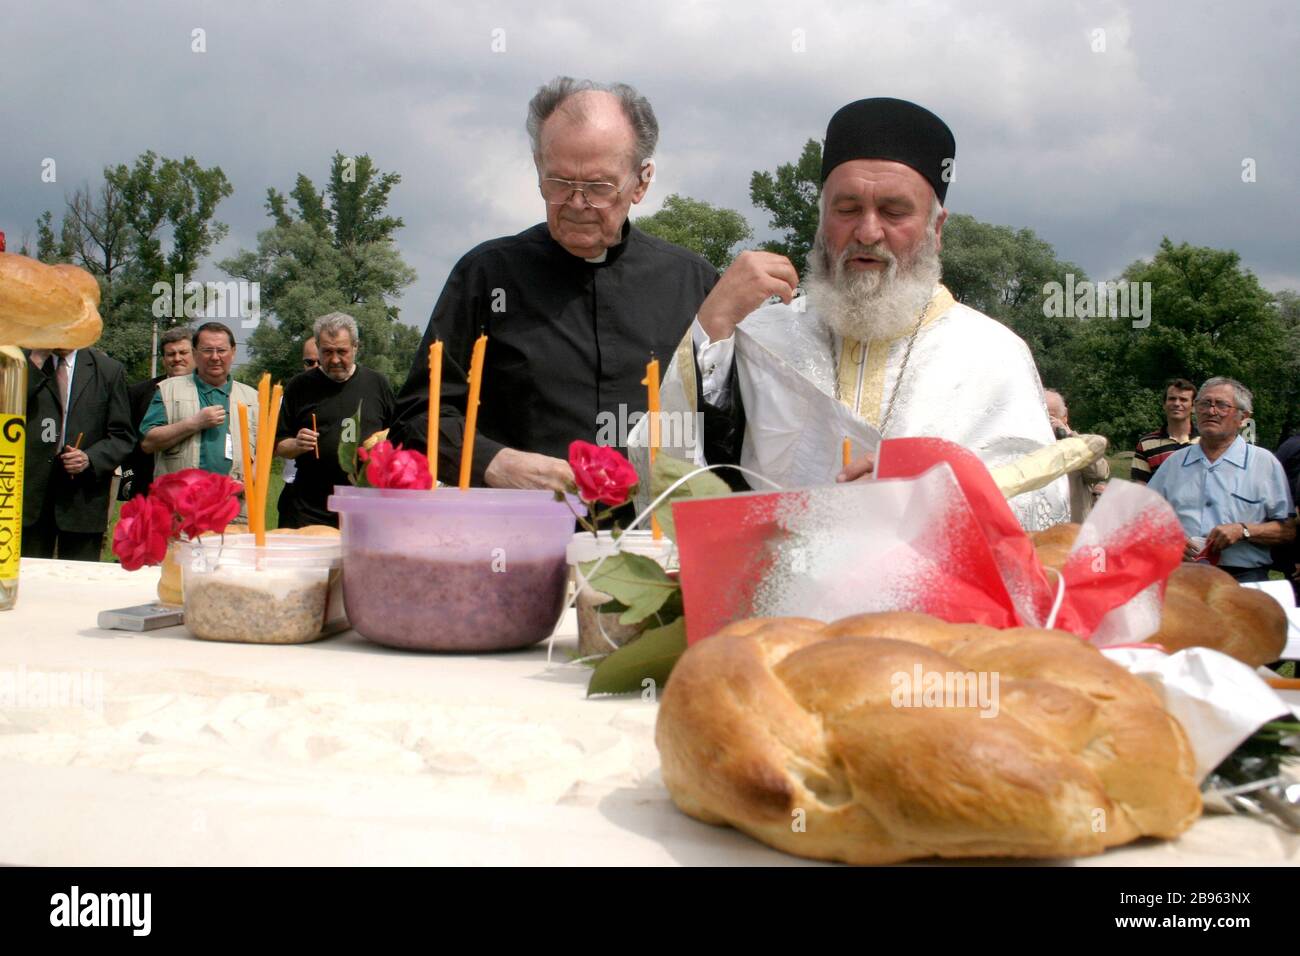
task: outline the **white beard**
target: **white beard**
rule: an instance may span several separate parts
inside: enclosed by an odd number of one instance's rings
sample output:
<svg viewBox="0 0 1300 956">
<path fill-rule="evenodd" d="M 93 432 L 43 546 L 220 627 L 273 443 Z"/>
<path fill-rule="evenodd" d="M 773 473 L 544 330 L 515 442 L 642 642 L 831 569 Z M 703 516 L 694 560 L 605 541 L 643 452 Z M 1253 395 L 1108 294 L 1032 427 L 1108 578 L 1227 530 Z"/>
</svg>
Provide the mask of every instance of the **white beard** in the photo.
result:
<svg viewBox="0 0 1300 956">
<path fill-rule="evenodd" d="M 912 330 L 941 277 L 941 268 L 933 232 L 929 230 L 909 263 L 904 268 L 882 243 L 868 248 L 850 243 L 829 275 L 824 237 L 820 231 L 808 258 L 808 267 L 804 282 L 810 301 L 831 328 L 842 337 L 865 341 L 894 339 Z M 888 263 L 884 270 L 847 273 L 843 264 L 849 256 L 862 250 Z"/>
</svg>

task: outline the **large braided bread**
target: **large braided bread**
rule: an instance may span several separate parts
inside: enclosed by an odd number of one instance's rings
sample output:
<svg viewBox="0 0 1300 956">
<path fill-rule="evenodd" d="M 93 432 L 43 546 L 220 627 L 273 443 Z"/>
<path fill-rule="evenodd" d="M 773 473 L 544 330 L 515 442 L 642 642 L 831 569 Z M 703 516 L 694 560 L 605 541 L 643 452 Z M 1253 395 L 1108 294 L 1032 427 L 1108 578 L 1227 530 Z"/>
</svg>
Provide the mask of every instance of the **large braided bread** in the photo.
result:
<svg viewBox="0 0 1300 956">
<path fill-rule="evenodd" d="M 665 783 L 679 809 L 705 822 L 731 825 L 772 846 L 799 856 L 871 865 L 927 857 L 1057 857 L 1095 854 L 1143 836 L 1175 837 L 1197 818 L 1201 808 L 1192 755 L 1182 728 L 1163 708 L 1155 691 L 1082 641 L 1064 632 L 949 624 L 918 613 L 856 615 L 828 625 L 805 619 L 760 619 L 738 622 L 688 649 L 675 667 L 662 699 L 656 732 Z M 900 694 L 920 669 L 923 684 L 948 674 L 998 675 L 992 707 L 969 700 Z"/>
<path fill-rule="evenodd" d="M 1280 604 L 1265 593 L 1241 586 L 1230 574 L 1208 565 L 1183 563 L 1168 578 L 1159 631 L 1146 640 L 1163 645 L 1171 653 L 1193 646 L 1210 647 L 1255 667 L 1278 660 L 1286 643 L 1287 617 Z M 1030 535 L 1041 563 L 1057 569 L 1063 566 L 1079 530 L 1079 524 L 1066 523 Z"/>
</svg>

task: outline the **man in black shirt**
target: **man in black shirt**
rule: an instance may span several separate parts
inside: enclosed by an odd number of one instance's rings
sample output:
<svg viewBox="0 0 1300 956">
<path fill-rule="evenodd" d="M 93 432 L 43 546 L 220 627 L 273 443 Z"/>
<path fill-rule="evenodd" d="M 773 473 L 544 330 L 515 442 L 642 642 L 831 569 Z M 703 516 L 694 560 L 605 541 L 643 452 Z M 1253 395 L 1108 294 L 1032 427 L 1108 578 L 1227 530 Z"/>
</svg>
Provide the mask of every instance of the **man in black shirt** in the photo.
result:
<svg viewBox="0 0 1300 956">
<path fill-rule="evenodd" d="M 608 86 L 561 77 L 542 87 L 530 103 L 527 125 L 547 220 L 514 236 L 487 241 L 466 254 L 455 266 L 436 305 L 400 398 L 396 436 L 408 447 L 426 449 L 429 347 L 436 337 L 444 342 L 440 416 L 440 474 L 456 476 L 464 433 L 469 360 L 476 337 L 488 335 L 471 475 L 474 486 L 562 489 L 573 478 L 566 460 L 569 445 L 575 438 L 627 446 L 623 427 L 614 442 L 602 439 L 603 423 L 634 421 L 646 408 L 645 368 L 653 355 L 667 363 L 718 276 L 703 257 L 632 228 L 627 214 L 649 189 L 659 125 L 647 100 L 622 83 Z"/>
<path fill-rule="evenodd" d="M 276 435 L 276 455 L 295 460 L 293 527 L 322 524 L 338 527 L 338 516 L 327 509 L 326 503 L 335 486 L 349 483 L 337 460 L 344 420 L 353 417 L 361 405 L 361 426 L 357 439 L 361 441 L 391 424 L 395 407 L 394 394 L 385 376 L 355 363 L 359 336 L 354 318 L 338 311 L 316 320 L 314 330 L 320 365 L 295 377 L 286 387 Z"/>
</svg>

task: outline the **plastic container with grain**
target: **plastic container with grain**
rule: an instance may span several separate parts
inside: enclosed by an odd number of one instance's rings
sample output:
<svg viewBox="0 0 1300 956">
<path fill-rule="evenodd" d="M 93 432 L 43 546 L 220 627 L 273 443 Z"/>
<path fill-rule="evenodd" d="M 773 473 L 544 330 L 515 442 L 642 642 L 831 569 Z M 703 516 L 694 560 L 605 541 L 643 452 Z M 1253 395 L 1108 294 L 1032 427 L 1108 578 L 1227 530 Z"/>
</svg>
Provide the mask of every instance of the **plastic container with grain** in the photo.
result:
<svg viewBox="0 0 1300 956">
<path fill-rule="evenodd" d="M 341 546 L 339 538 L 272 534 L 259 549 L 252 534 L 229 534 L 182 542 L 177 556 L 182 570 L 186 627 L 197 637 L 208 640 L 271 644 L 305 643 L 347 628 L 341 589 Z"/>
</svg>

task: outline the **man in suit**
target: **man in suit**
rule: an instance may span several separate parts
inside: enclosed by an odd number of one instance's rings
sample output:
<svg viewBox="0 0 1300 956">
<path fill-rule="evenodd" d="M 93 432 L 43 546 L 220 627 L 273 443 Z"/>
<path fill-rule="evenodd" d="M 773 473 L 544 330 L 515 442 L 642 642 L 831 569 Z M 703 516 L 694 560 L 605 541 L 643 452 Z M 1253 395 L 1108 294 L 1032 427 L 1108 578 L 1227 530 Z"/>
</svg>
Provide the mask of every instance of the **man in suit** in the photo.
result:
<svg viewBox="0 0 1300 956">
<path fill-rule="evenodd" d="M 130 416 L 124 366 L 101 351 L 91 348 L 29 351 L 22 556 L 99 561 L 108 515 L 108 500 L 113 474 L 135 446 L 135 431 Z"/>
</svg>

